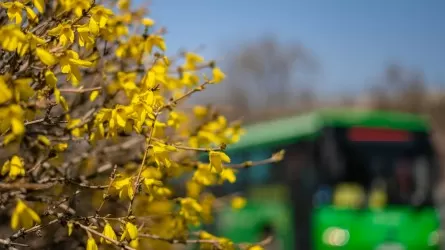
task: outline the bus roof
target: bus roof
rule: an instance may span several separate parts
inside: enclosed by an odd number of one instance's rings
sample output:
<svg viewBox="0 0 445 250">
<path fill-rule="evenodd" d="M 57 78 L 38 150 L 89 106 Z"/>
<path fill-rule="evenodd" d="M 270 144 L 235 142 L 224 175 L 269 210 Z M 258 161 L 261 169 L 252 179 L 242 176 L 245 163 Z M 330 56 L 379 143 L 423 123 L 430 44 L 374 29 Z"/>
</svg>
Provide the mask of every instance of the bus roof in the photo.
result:
<svg viewBox="0 0 445 250">
<path fill-rule="evenodd" d="M 397 112 L 390 112 L 370 110 L 344 109 L 322 109 L 314 112 L 281 118 L 253 124 L 245 126 L 246 133 L 241 137 L 239 142 L 227 147 L 227 152 L 253 147 L 292 143 L 305 138 L 315 138 L 323 127 L 351 127 L 355 126 L 364 127 L 383 128 L 396 129 L 410 131 L 429 131 L 430 127 L 428 122 L 423 116 Z"/>
</svg>

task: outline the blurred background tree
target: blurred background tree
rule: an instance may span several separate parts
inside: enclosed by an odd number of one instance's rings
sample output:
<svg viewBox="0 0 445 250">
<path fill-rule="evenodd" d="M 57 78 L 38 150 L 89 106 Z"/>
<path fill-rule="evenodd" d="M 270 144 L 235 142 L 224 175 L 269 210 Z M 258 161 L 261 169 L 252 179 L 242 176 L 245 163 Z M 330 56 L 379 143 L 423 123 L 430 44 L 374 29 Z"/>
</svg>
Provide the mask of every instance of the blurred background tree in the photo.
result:
<svg viewBox="0 0 445 250">
<path fill-rule="evenodd" d="M 225 56 L 221 67 L 227 74 L 226 85 L 207 93 L 205 101 L 220 104 L 224 103 L 224 109 L 229 119 L 237 119 L 241 118 L 246 122 L 264 119 L 271 116 L 275 116 L 306 109 L 315 103 L 315 94 L 312 88 L 320 69 L 318 61 L 311 51 L 299 42 L 285 43 L 280 42 L 275 36 L 265 35 L 257 39 L 248 40 L 240 46 L 236 45 Z"/>
</svg>

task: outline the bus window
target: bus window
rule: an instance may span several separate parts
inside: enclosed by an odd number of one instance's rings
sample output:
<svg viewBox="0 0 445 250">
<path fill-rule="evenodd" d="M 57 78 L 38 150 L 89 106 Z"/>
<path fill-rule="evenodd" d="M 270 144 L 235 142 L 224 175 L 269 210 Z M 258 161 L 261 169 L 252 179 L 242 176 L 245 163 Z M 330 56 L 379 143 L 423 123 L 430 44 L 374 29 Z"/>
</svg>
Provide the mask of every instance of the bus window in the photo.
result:
<svg viewBox="0 0 445 250">
<path fill-rule="evenodd" d="M 415 188 L 414 193 L 412 196 L 412 203 L 416 205 L 419 205 L 425 202 L 428 198 L 428 194 L 430 179 L 430 172 L 429 174 L 430 164 L 427 159 L 428 158 L 421 156 L 423 157 L 418 157 L 414 163 L 414 167 L 413 172 Z"/>
<path fill-rule="evenodd" d="M 356 183 L 362 186 L 366 193 L 367 206 L 375 207 L 381 207 L 385 205 L 420 205 L 431 202 L 431 180 L 433 176 L 431 172 L 435 168 L 432 164 L 433 159 L 428 145 L 427 134 L 409 132 L 396 130 L 374 129 L 349 129 L 343 128 L 337 130 L 336 142 L 339 144 L 338 151 L 343 157 L 345 165 L 345 171 L 339 175 L 338 179 L 334 178 L 333 186 L 343 182 L 349 182 Z M 326 156 L 333 152 L 328 148 L 323 148 Z M 331 175 L 336 175 L 331 172 Z"/>
</svg>

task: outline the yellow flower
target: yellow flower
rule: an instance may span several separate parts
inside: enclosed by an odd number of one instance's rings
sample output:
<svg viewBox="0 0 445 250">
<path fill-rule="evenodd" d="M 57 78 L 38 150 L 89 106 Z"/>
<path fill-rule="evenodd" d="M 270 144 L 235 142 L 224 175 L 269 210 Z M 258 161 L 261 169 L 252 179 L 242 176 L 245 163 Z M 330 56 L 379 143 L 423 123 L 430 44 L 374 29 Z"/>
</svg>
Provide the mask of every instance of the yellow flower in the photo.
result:
<svg viewBox="0 0 445 250">
<path fill-rule="evenodd" d="M 0 131 L 4 132 L 6 130 L 11 128 L 12 132 L 13 135 L 18 136 L 22 135 L 25 131 L 24 122 L 23 124 L 24 116 L 24 112 L 20 105 L 13 104 L 5 108 L 0 108 Z"/>
<path fill-rule="evenodd" d="M 156 179 L 161 179 L 162 177 L 162 172 L 158 169 L 154 167 L 147 167 L 149 168 L 145 168 L 142 172 L 141 175 L 143 178 Z"/>
<path fill-rule="evenodd" d="M 169 117 L 167 123 L 168 126 L 173 127 L 176 129 L 187 120 L 187 117 L 183 114 L 179 113 L 175 111 L 171 111 L 173 112 L 170 112 Z"/>
<path fill-rule="evenodd" d="M 244 208 L 247 202 L 243 197 L 240 197 L 238 196 L 236 197 L 231 200 L 231 204 L 232 208 L 238 210 Z"/>
<path fill-rule="evenodd" d="M 214 184 L 216 182 L 216 178 L 215 176 L 208 167 L 206 168 L 200 168 L 197 170 L 195 172 L 192 178 L 193 178 L 193 180 L 202 185 L 207 186 Z"/>
<path fill-rule="evenodd" d="M 132 179 L 131 177 L 128 177 L 123 179 L 115 181 L 112 186 L 117 190 L 119 191 L 119 198 L 122 199 L 128 198 L 133 199 L 134 193 Z"/>
<path fill-rule="evenodd" d="M 116 127 L 123 128 L 125 127 L 127 122 L 128 116 L 130 112 L 129 108 L 126 107 L 121 105 L 116 105 L 116 106 L 111 112 L 111 116 L 109 125 L 110 129 L 114 130 L 118 128 Z"/>
<path fill-rule="evenodd" d="M 62 0 L 64 1 L 60 1 L 62 6 L 65 11 L 74 11 L 74 14 L 78 17 L 82 16 L 84 11 L 91 7 L 91 0 Z"/>
<path fill-rule="evenodd" d="M 131 36 L 127 42 L 124 42 L 119 45 L 115 52 L 116 56 L 120 58 L 130 58 L 137 59 L 139 58 L 141 53 L 143 53 L 144 46 L 144 39 L 140 36 Z"/>
<path fill-rule="evenodd" d="M 145 187 L 148 189 L 150 189 L 155 186 L 161 186 L 163 185 L 161 181 L 151 178 L 144 178 L 143 182 L 144 182 Z"/>
<path fill-rule="evenodd" d="M 185 58 L 186 62 L 185 61 L 184 69 L 189 70 L 196 70 L 196 68 L 197 64 L 203 62 L 204 60 L 205 59 L 201 56 L 194 53 L 188 52 L 185 54 Z"/>
<path fill-rule="evenodd" d="M 24 56 L 29 50 L 31 47 L 31 50 L 35 50 L 37 47 L 37 45 L 42 45 L 46 43 L 47 42 L 43 39 L 29 32 L 26 35 L 27 42 L 18 44 L 17 48 L 17 52 L 18 52 L 20 56 Z"/>
<path fill-rule="evenodd" d="M 62 152 L 66 150 L 68 148 L 68 144 L 66 143 L 59 143 L 54 146 L 54 150 L 59 151 L 57 152 Z"/>
<path fill-rule="evenodd" d="M 110 225 L 107 221 L 103 231 L 103 235 L 104 235 L 113 240 L 117 240 L 117 237 L 111 225 Z M 106 239 L 102 238 L 101 237 L 100 241 L 102 244 L 104 240 L 106 243 L 107 244 L 111 244 L 112 242 Z"/>
<path fill-rule="evenodd" d="M 233 169 L 229 168 L 226 168 L 221 171 L 220 176 L 222 180 L 222 181 L 227 180 L 231 183 L 235 183 L 236 179 L 236 177 Z"/>
<path fill-rule="evenodd" d="M 215 168 L 215 169 L 218 173 L 222 171 L 223 167 L 223 162 L 230 163 L 230 158 L 223 152 L 211 151 L 209 154 L 210 166 Z"/>
<path fill-rule="evenodd" d="M 184 198 L 181 198 L 180 201 L 181 207 L 179 213 L 182 216 L 188 221 L 194 225 L 198 225 L 199 223 L 199 215 L 202 211 L 202 208 L 200 204 L 195 199 L 188 197 Z"/>
<path fill-rule="evenodd" d="M 263 250 L 265 249 L 261 246 L 259 245 L 256 245 L 252 246 L 246 249 L 249 250 Z"/>
<path fill-rule="evenodd" d="M 57 63 L 57 60 L 55 56 L 54 56 L 48 51 L 42 48 L 36 48 L 36 53 L 39 58 L 44 64 L 48 66 L 52 66 Z"/>
<path fill-rule="evenodd" d="M 216 199 L 211 193 L 207 193 L 206 195 L 205 193 L 200 201 L 200 202 L 202 206 L 202 216 L 204 220 L 208 223 L 211 223 L 213 219 L 212 213 L 213 213 L 214 204 Z"/>
<path fill-rule="evenodd" d="M 198 183 L 195 181 L 191 180 L 186 183 L 187 195 L 189 197 L 196 199 L 198 198 L 200 193 L 202 190 L 202 186 Z"/>
<path fill-rule="evenodd" d="M 131 98 L 135 93 L 140 92 L 136 84 L 137 74 L 134 72 L 127 72 L 129 73 L 123 72 L 118 72 L 117 75 L 117 84 L 121 90 L 122 89 L 123 89 L 126 95 Z"/>
<path fill-rule="evenodd" d="M 97 91 L 92 91 L 89 98 L 91 102 L 92 101 L 93 102 L 99 95 L 100 92 L 96 90 Z"/>
<path fill-rule="evenodd" d="M 44 0 L 33 0 L 33 3 L 37 10 L 41 13 L 45 12 L 44 11 L 45 4 Z"/>
<path fill-rule="evenodd" d="M 133 113 L 130 114 L 131 118 L 135 121 L 134 128 L 138 133 L 141 133 L 142 127 L 146 122 L 146 119 L 148 115 L 152 114 L 153 109 L 152 109 L 150 105 L 146 102 L 148 100 L 143 100 L 142 96 L 138 95 L 132 99 L 132 100 Z M 151 94 L 150 96 L 146 95 L 147 99 L 153 99 Z"/>
<path fill-rule="evenodd" d="M 29 7 L 25 6 L 26 14 L 27 12 L 27 17 L 29 22 L 38 22 L 38 19 L 36 13 Z"/>
<path fill-rule="evenodd" d="M 19 46 L 23 46 L 24 45 L 22 44 L 27 42 L 26 37 L 26 35 L 22 32 L 18 26 L 11 24 L 3 26 L 0 27 L 0 37 L 2 38 L 0 43 L 3 48 L 4 49 L 11 52 L 14 52 Z"/>
<path fill-rule="evenodd" d="M 47 85 L 51 88 L 55 88 L 57 84 L 57 79 L 53 72 L 51 70 L 47 70 L 45 73 L 45 81 Z"/>
<path fill-rule="evenodd" d="M 142 21 L 142 22 L 144 26 L 149 26 L 147 27 L 153 26 L 155 22 L 153 22 L 155 21 L 149 18 L 144 18 Z"/>
<path fill-rule="evenodd" d="M 48 33 L 49 35 L 58 37 L 59 41 L 59 43 L 63 46 L 68 45 L 66 44 L 73 43 L 74 41 L 74 32 L 72 29 L 71 24 L 67 23 L 64 23 L 60 24 L 54 28 L 48 31 Z"/>
<path fill-rule="evenodd" d="M 39 223 L 42 221 L 41 220 L 37 213 L 26 205 L 23 201 L 19 199 L 15 208 L 12 215 L 11 222 L 11 229 L 16 230 L 20 227 L 27 229 L 31 228 L 34 224 L 35 223 Z"/>
<path fill-rule="evenodd" d="M 115 17 L 111 17 L 108 21 L 106 27 L 100 29 L 100 34 L 105 40 L 110 41 L 115 41 L 120 40 L 121 37 L 128 34 L 128 27 L 125 20 L 121 20 L 124 18 Z M 131 18 L 131 13 L 130 16 Z"/>
<path fill-rule="evenodd" d="M 211 240 L 216 240 L 222 249 L 227 250 L 234 250 L 235 248 L 233 242 L 226 238 L 218 237 L 204 231 L 202 231 L 199 233 L 199 237 L 200 239 Z M 201 250 L 211 250 L 215 248 L 214 244 L 210 243 L 202 243 L 200 247 Z"/>
<path fill-rule="evenodd" d="M 95 40 L 93 36 L 91 36 L 90 32 L 89 23 L 88 25 L 87 23 L 80 26 L 78 26 L 77 31 L 78 33 L 79 45 L 88 49 L 90 49 L 94 46 L 95 42 Z"/>
<path fill-rule="evenodd" d="M 5 78 L 4 76 L 0 76 L 0 104 L 2 104 L 9 101 L 12 97 L 12 93 L 10 89 L 8 87 L 6 83 Z"/>
<path fill-rule="evenodd" d="M 0 3 L 0 7 L 6 8 L 8 10 L 7 13 L 9 19 L 11 20 L 15 19 L 16 24 L 21 24 L 23 20 L 22 15 L 23 10 L 25 10 L 27 14 L 28 21 L 31 22 L 36 22 L 38 21 L 37 16 L 33 10 L 29 7 L 25 5 L 27 2 L 26 0 L 24 3 L 17 1 L 12 2 Z M 39 9 L 39 7 L 38 2 L 43 0 L 34 0 L 35 7 Z"/>
<path fill-rule="evenodd" d="M 229 138 L 229 143 L 236 143 L 240 140 L 241 136 L 245 134 L 245 129 L 242 128 L 240 123 L 238 122 L 226 129 L 225 134 Z"/>
<path fill-rule="evenodd" d="M 7 9 L 8 10 L 7 13 L 9 19 L 11 20 L 15 19 L 16 24 L 20 25 L 23 19 L 22 16 L 22 12 L 25 7 L 23 3 L 16 1 L 15 1 L 13 2 L 0 3 L 0 6 Z"/>
<path fill-rule="evenodd" d="M 47 70 L 45 73 L 45 81 L 47 85 L 48 86 L 52 89 L 54 89 L 54 95 L 56 102 L 56 103 L 61 105 L 65 111 L 68 111 L 69 109 L 68 105 L 65 99 L 61 94 L 60 90 L 56 87 L 58 79 L 57 81 L 57 79 L 53 72 L 51 70 Z"/>
<path fill-rule="evenodd" d="M 77 118 L 78 119 L 72 119 L 68 117 L 67 118 L 68 122 L 67 125 L 67 129 L 70 130 L 71 130 L 71 134 L 76 137 L 82 137 L 86 131 L 88 127 L 88 125 L 86 124 L 82 126 L 80 126 L 82 120 Z"/>
<path fill-rule="evenodd" d="M 171 190 L 166 187 L 163 187 L 163 183 L 159 180 L 158 180 L 151 178 L 144 178 L 143 182 L 144 184 L 143 188 L 145 193 L 149 194 L 149 201 L 153 201 L 154 199 L 161 198 L 165 198 L 171 195 Z"/>
<path fill-rule="evenodd" d="M 154 65 L 151 69 L 147 71 L 146 75 L 143 77 L 142 82 L 142 89 L 145 90 L 149 90 L 155 87 L 155 86 L 160 83 L 165 84 L 167 83 L 166 73 L 167 75 L 168 70 L 167 66 L 165 64 L 161 63 L 158 62 L 158 63 Z"/>
<path fill-rule="evenodd" d="M 182 84 L 186 86 L 196 86 L 199 82 L 199 77 L 196 75 L 189 72 L 183 72 L 181 82 L 180 80 L 181 84 Z"/>
<path fill-rule="evenodd" d="M 213 79 L 211 82 L 212 83 L 219 83 L 225 79 L 225 75 L 221 70 L 220 68 L 216 67 L 212 69 Z"/>
<path fill-rule="evenodd" d="M 158 47 L 160 50 L 165 51 L 166 49 L 166 45 L 164 40 L 162 36 L 152 34 L 148 36 L 145 42 L 145 52 L 151 54 L 154 46 Z"/>
<path fill-rule="evenodd" d="M 13 81 L 15 102 L 19 102 L 25 100 L 26 100 L 32 96 L 33 94 L 34 96 L 34 90 L 31 88 L 30 83 L 32 82 L 32 78 L 21 78 Z"/>
<path fill-rule="evenodd" d="M 119 9 L 124 10 L 128 10 L 130 6 L 130 0 L 118 0 L 118 1 L 117 5 Z"/>
<path fill-rule="evenodd" d="M 95 238 L 89 237 L 87 241 L 87 243 L 86 250 L 98 250 L 98 247 L 95 240 L 93 239 Z"/>
<path fill-rule="evenodd" d="M 47 146 L 50 146 L 51 144 L 50 140 L 45 136 L 43 135 L 38 135 L 37 138 L 38 141 Z"/>
<path fill-rule="evenodd" d="M 175 147 L 156 142 L 153 146 L 151 150 L 151 155 L 158 166 L 163 166 L 167 167 L 167 168 L 171 166 L 170 153 L 176 151 Z"/>
<path fill-rule="evenodd" d="M 137 239 L 138 234 L 138 230 L 136 226 L 130 222 L 127 222 L 125 225 L 125 229 L 123 234 L 121 236 L 120 241 L 125 240 L 123 239 L 129 240 L 133 240 Z"/>
<path fill-rule="evenodd" d="M 79 66 L 85 67 L 89 67 L 93 65 L 92 64 L 91 62 L 79 59 L 79 57 L 78 53 L 72 50 L 67 50 L 64 55 L 60 58 L 60 64 L 62 73 L 68 74 L 68 80 L 71 80 L 74 86 L 78 86 L 78 85 L 81 80 L 81 75 L 80 71 Z"/>
<path fill-rule="evenodd" d="M 55 88 L 54 90 L 54 94 L 56 101 L 56 103 L 61 105 L 65 111 L 68 111 L 69 109 L 68 105 L 65 98 L 62 96 L 59 89 Z"/>
<path fill-rule="evenodd" d="M 69 237 L 71 235 L 73 230 L 73 226 L 74 226 L 72 221 L 70 221 L 67 223 L 68 235 Z"/>
<path fill-rule="evenodd" d="M 133 239 L 135 240 L 131 240 L 129 244 L 130 246 L 131 247 L 137 249 L 138 249 L 139 244 L 139 240 L 137 239 Z"/>
<path fill-rule="evenodd" d="M 5 174 L 9 173 L 8 176 L 13 180 L 14 180 L 18 177 L 16 176 L 23 176 L 25 175 L 25 171 L 24 167 L 23 160 L 17 156 L 13 156 L 12 158 L 4 163 L 2 167 L 1 172 L 2 175 L 7 175 Z"/>
<path fill-rule="evenodd" d="M 155 186 L 152 193 L 150 198 L 151 200 L 155 199 L 164 198 L 164 199 L 170 197 L 172 193 L 172 192 L 169 188 L 165 187 L 161 187 Z"/>
<path fill-rule="evenodd" d="M 114 13 L 109 9 L 99 5 L 94 7 L 90 10 L 91 16 L 89 23 L 89 27 L 91 32 L 94 34 L 98 34 L 100 29 L 100 28 L 104 28 L 110 16 Z"/>
</svg>

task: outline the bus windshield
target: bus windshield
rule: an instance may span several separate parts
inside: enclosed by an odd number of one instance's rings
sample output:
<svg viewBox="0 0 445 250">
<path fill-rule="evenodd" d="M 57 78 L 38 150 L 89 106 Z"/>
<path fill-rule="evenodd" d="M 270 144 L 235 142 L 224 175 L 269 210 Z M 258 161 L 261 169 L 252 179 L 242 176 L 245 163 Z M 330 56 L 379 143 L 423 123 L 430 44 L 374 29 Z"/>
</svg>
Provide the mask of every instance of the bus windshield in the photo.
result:
<svg viewBox="0 0 445 250">
<path fill-rule="evenodd" d="M 346 205 L 357 204 L 380 207 L 386 205 L 423 205 L 431 203 L 431 170 L 434 164 L 430 150 L 431 146 L 426 134 L 417 134 L 404 131 L 395 131 L 379 129 L 360 129 L 352 128 L 338 131 L 338 135 L 335 139 L 337 148 L 335 153 L 340 155 L 334 159 L 341 159 L 342 173 L 335 181 L 332 202 L 337 205 Z"/>
</svg>

